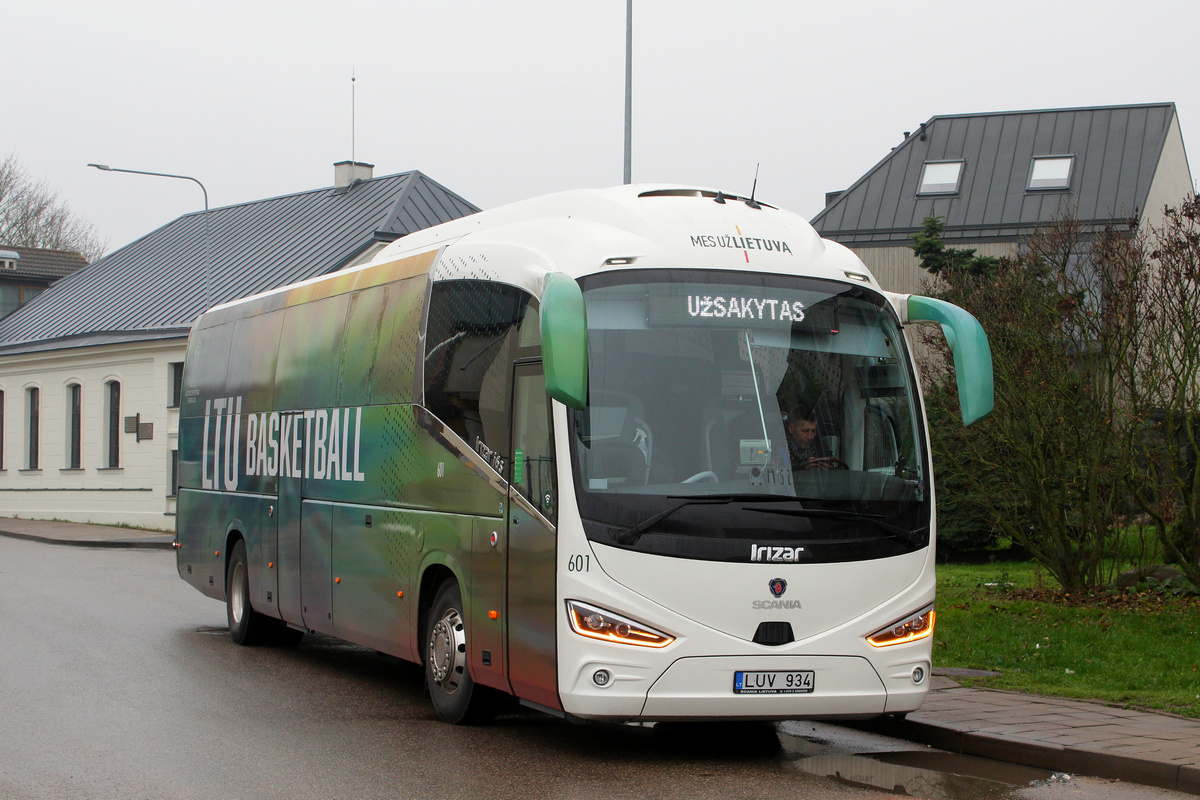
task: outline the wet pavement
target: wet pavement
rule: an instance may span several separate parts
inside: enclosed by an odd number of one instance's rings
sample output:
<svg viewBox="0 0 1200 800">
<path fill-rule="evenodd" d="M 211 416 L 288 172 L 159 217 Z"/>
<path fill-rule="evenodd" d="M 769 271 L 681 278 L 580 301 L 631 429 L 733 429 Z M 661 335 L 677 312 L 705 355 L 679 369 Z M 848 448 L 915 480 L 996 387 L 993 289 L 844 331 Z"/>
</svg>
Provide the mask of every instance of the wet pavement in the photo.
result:
<svg viewBox="0 0 1200 800">
<path fill-rule="evenodd" d="M 869 756 L 796 752 L 796 765 L 805 772 L 835 776 L 851 784 L 930 797 L 998 797 L 1015 784 L 1052 784 L 1065 773 L 1085 775 L 1200 795 L 1200 720 L 1089 702 L 962 687 L 944 670 L 935 670 L 933 689 L 923 707 L 903 720 L 884 719 L 858 725 L 864 736 L 880 734 L 930 746 L 943 751 L 872 752 Z M 172 533 L 60 522 L 0 518 L 0 536 L 74 546 L 171 549 Z M 800 743 L 821 740 L 822 732 L 840 728 L 819 723 L 783 723 L 779 728 Z M 1011 765 L 1031 768 L 1017 775 Z M 998 773 L 994 761 L 1005 762 Z"/>
</svg>

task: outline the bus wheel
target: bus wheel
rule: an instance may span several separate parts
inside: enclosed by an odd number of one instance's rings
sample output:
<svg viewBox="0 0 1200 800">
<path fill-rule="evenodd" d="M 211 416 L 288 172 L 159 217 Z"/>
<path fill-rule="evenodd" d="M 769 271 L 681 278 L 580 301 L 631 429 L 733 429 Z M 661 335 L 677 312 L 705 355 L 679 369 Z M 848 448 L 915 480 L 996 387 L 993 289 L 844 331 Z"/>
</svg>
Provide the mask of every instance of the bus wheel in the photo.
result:
<svg viewBox="0 0 1200 800">
<path fill-rule="evenodd" d="M 447 581 L 438 590 L 428 616 L 425 667 L 426 682 L 432 703 L 440 719 L 451 724 L 467 723 L 477 720 L 480 714 L 478 693 L 467 666 L 468 657 L 465 624 L 462 611 L 463 605 L 459 588 L 455 581 Z"/>
<path fill-rule="evenodd" d="M 248 646 L 261 644 L 271 631 L 271 620 L 254 611 L 250 599 L 250 591 L 247 566 L 246 547 L 244 541 L 239 540 L 234 546 L 231 553 L 226 577 L 227 616 L 231 635 L 235 643 Z"/>
</svg>

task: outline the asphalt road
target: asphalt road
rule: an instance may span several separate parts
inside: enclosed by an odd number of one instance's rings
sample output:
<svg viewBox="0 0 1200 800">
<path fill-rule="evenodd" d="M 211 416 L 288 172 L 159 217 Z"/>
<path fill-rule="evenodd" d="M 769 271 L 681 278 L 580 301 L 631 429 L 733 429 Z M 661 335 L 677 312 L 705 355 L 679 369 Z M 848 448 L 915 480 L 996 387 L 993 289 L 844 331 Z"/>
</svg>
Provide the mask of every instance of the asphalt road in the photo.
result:
<svg viewBox="0 0 1200 800">
<path fill-rule="evenodd" d="M 637 798 L 880 798 L 878 791 L 805 772 L 817 763 L 860 769 L 855 752 L 907 751 L 915 760 L 930 755 L 905 742 L 864 742 L 864 735 L 812 724 L 717 726 L 576 726 L 531 712 L 507 717 L 485 727 L 453 727 L 437 721 L 424 695 L 420 668 L 324 637 L 308 637 L 298 648 L 234 646 L 226 630 L 224 606 L 197 593 L 176 576 L 172 552 L 61 547 L 0 537 L 0 800 L 175 798 L 234 799 L 335 798 Z M 953 782 L 942 789 L 930 783 L 924 796 L 966 798 L 1018 797 L 990 784 Z M 1085 784 L 1024 789 L 1020 798 L 1131 797 L 1087 792 Z"/>
</svg>

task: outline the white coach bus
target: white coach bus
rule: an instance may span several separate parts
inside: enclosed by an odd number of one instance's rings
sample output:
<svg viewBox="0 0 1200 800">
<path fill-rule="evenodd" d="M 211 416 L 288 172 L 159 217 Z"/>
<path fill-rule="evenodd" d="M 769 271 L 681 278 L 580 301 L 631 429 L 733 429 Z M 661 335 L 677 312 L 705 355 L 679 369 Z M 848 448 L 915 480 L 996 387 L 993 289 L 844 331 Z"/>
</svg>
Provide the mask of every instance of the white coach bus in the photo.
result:
<svg viewBox="0 0 1200 800">
<path fill-rule="evenodd" d="M 181 419 L 177 554 L 179 575 L 207 595 L 227 603 L 231 635 L 241 645 L 319 632 L 423 664 L 433 705 L 448 723 L 480 718 L 505 694 L 550 713 L 581 720 L 859 718 L 914 711 L 928 693 L 934 613 L 935 514 L 928 436 L 905 325 L 940 322 L 953 347 L 963 419 L 968 425 L 992 409 L 992 373 L 987 340 L 973 316 L 939 300 L 885 292 L 850 250 L 822 238 L 800 217 L 755 201 L 703 189 L 625 186 L 556 194 L 467 217 L 398 239 L 371 263 L 214 308 L 200 317 L 190 336 Z"/>
</svg>

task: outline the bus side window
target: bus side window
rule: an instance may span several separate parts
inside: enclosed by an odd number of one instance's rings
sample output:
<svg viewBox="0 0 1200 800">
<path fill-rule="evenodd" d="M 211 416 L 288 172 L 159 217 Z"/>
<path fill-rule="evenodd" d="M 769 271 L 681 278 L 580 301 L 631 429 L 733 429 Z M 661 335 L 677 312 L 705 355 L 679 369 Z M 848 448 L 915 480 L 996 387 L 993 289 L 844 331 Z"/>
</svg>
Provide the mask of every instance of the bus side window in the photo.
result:
<svg viewBox="0 0 1200 800">
<path fill-rule="evenodd" d="M 205 403 L 193 401 L 226 396 L 226 387 L 231 347 L 233 343 L 235 327 L 233 322 L 199 329 L 192 333 L 192 340 L 189 344 L 188 366 L 184 376 L 184 403 L 181 413 L 183 417 L 203 416 Z"/>
<path fill-rule="evenodd" d="M 471 447 L 481 442 L 492 452 L 509 454 L 509 407 L 512 361 L 519 345 L 520 328 L 531 296 L 513 286 L 478 280 L 437 281 L 433 286 L 428 314 L 424 371 L 424 405 Z"/>
<path fill-rule="evenodd" d="M 286 310 L 279 350 L 276 374 L 276 407 L 283 409 L 327 408 L 336 406 L 339 377 L 337 366 L 340 360 L 344 335 L 349 295 L 343 294 L 290 307 Z"/>
<path fill-rule="evenodd" d="M 413 376 L 416 364 L 418 343 L 417 335 L 424 298 L 425 280 L 423 276 L 364 289 L 352 295 L 347 319 L 345 344 L 341 358 L 339 404 L 343 406 L 384 405 L 412 402 L 414 387 Z"/>
<path fill-rule="evenodd" d="M 245 399 L 242 408 L 244 412 L 258 412 L 274 410 L 274 396 L 276 365 L 280 335 L 285 312 L 279 311 L 245 317 L 235 322 L 234 355 L 230 357 L 227 379 L 227 393 L 231 396 L 240 396 Z"/>
</svg>

